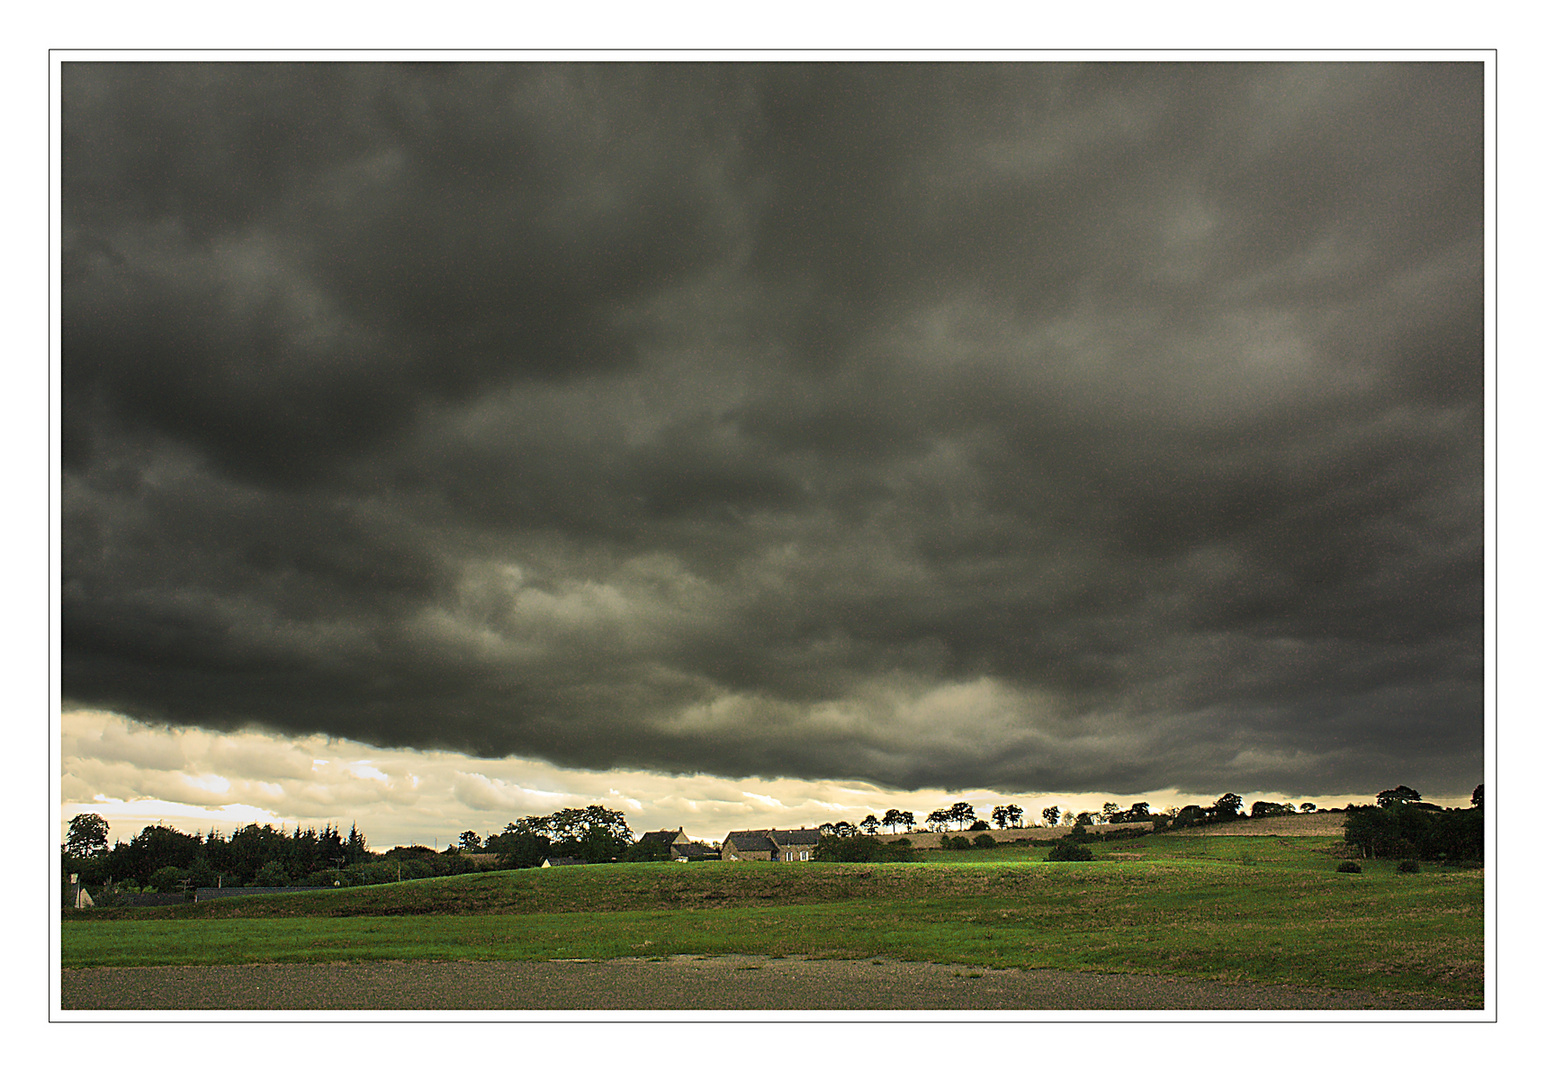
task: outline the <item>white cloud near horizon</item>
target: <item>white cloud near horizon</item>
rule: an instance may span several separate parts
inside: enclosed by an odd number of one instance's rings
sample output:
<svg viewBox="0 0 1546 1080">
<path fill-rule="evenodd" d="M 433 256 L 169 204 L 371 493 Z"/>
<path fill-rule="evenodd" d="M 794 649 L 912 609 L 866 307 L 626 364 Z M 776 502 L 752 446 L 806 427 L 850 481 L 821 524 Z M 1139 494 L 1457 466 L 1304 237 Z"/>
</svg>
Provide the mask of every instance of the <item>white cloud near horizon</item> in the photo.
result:
<svg viewBox="0 0 1546 1080">
<path fill-rule="evenodd" d="M 60 715 L 62 764 L 60 832 L 75 813 L 98 813 L 110 823 L 112 841 L 127 841 L 148 825 L 160 823 L 188 832 L 229 831 L 251 822 L 285 828 L 358 825 L 376 851 L 411 843 L 446 845 L 468 828 L 485 836 L 520 817 L 598 802 L 624 811 L 634 832 L 682 826 L 693 837 L 717 842 L 733 829 L 806 826 L 840 820 L 858 821 L 893 807 L 913 811 L 920 823 L 931 809 L 968 800 L 985 819 L 995 806 L 1014 801 L 1034 821 L 1045 806 L 1094 811 L 1110 800 L 1124 807 L 1142 799 L 1157 808 L 1211 800 L 1219 794 L 1164 791 L 1125 796 L 1107 792 L 1005 793 L 989 791 L 892 791 L 853 781 L 750 780 L 703 775 L 675 776 L 638 771 L 587 772 L 520 758 L 482 759 L 456 753 L 381 748 L 320 736 L 300 738 L 255 731 L 222 734 L 144 724 L 108 711 L 67 711 Z M 1248 805 L 1257 798 L 1331 805 L 1372 796 L 1241 792 Z"/>
</svg>

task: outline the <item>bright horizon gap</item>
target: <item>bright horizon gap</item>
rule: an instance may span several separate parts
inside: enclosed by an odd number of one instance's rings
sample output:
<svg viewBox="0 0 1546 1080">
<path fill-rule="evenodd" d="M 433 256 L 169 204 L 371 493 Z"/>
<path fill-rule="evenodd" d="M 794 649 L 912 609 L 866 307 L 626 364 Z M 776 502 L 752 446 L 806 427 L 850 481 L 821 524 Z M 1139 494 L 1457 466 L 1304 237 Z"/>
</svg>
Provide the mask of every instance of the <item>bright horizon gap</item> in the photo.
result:
<svg viewBox="0 0 1546 1080">
<path fill-rule="evenodd" d="M 1225 791 L 1199 793 L 1166 789 L 1130 794 L 1110 792 L 1001 792 L 990 789 L 900 791 L 844 780 L 807 781 L 784 778 L 756 782 L 701 774 L 677 777 L 642 770 L 574 771 L 523 758 L 485 759 L 448 752 L 386 750 L 347 740 L 285 737 L 258 732 L 215 733 L 148 726 L 114 713 L 74 711 L 63 713 L 64 777 L 59 839 L 77 813 L 97 813 L 109 822 L 111 843 L 128 840 L 158 822 L 189 834 L 267 824 L 285 830 L 358 825 L 372 851 L 417 844 L 443 849 L 469 828 L 485 839 L 519 818 L 598 803 L 623 813 L 635 834 L 682 827 L 693 840 L 720 843 L 729 832 L 744 829 L 813 827 L 845 820 L 856 826 L 871 812 L 879 819 L 889 809 L 911 811 L 920 827 L 929 812 L 965 800 L 987 821 L 995 805 L 1019 804 L 1027 824 L 1040 820 L 1044 807 L 1098 813 L 1108 801 L 1124 809 L 1145 801 L 1156 811 L 1192 804 L 1209 805 Z M 1240 796 L 1245 810 L 1257 801 L 1315 804 L 1321 808 L 1373 801 L 1375 792 L 1292 794 L 1280 791 L 1227 789 Z M 1469 806 L 1469 793 L 1423 793 L 1424 800 L 1446 805 Z M 1394 776 L 1386 787 L 1410 781 Z"/>
</svg>

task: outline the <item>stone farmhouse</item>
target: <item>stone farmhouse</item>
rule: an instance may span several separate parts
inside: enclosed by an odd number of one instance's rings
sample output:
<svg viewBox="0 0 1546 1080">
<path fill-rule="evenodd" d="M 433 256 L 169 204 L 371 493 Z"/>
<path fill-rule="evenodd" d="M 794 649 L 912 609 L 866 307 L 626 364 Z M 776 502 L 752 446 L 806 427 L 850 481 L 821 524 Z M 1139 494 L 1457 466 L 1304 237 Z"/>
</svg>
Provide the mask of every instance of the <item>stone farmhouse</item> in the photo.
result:
<svg viewBox="0 0 1546 1080">
<path fill-rule="evenodd" d="M 655 843 L 668 850 L 673 860 L 681 862 L 715 858 L 715 852 L 711 847 L 691 840 L 680 826 L 677 830 L 661 830 L 644 833 L 639 839 L 640 844 Z"/>
<path fill-rule="evenodd" d="M 738 831 L 729 833 L 721 849 L 721 860 L 726 861 L 769 861 L 800 862 L 809 861 L 813 850 L 822 837 L 818 829 L 783 830 L 775 829 Z"/>
</svg>

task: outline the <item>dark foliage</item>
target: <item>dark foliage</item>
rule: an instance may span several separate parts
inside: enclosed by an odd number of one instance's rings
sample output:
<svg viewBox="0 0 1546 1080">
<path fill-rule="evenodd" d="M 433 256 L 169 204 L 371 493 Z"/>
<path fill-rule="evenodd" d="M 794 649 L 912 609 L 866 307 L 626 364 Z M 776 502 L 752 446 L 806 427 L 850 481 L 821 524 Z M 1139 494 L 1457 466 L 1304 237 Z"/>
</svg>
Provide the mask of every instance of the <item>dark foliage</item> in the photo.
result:
<svg viewBox="0 0 1546 1080">
<path fill-rule="evenodd" d="M 184 883 L 188 876 L 185 870 L 175 866 L 164 866 L 154 871 L 149 878 L 149 885 L 156 893 L 169 893 L 186 891 Z"/>
<path fill-rule="evenodd" d="M 76 814 L 70 821 L 65 848 L 67 853 L 75 858 L 86 859 L 106 851 L 109 828 L 108 822 L 98 815 L 90 813 Z"/>
<path fill-rule="evenodd" d="M 1427 861 L 1467 862 L 1478 863 L 1484 862 L 1485 822 L 1482 810 L 1425 810 L 1405 800 L 1396 800 L 1387 808 L 1363 806 L 1350 808 L 1344 827 L 1344 838 L 1366 857 L 1418 858 Z"/>
<path fill-rule="evenodd" d="M 485 850 L 501 855 L 499 865 L 501 869 L 517 869 L 539 866 L 548 855 L 551 845 L 550 838 L 529 828 L 511 823 L 498 837 L 490 837 L 485 844 Z"/>
<path fill-rule="evenodd" d="M 253 885 L 260 887 L 281 887 L 289 885 L 291 882 L 282 862 L 276 859 L 264 864 L 253 878 Z"/>
<path fill-rule="evenodd" d="M 1399 785 L 1395 788 L 1382 791 L 1376 796 L 1376 805 L 1382 809 L 1387 809 L 1399 803 L 1416 803 L 1421 801 L 1420 793 L 1405 785 Z"/>
<path fill-rule="evenodd" d="M 1053 862 L 1061 862 L 1068 861 L 1073 862 L 1094 861 L 1093 851 L 1088 847 L 1075 841 L 1071 836 L 1058 839 L 1048 851 L 1044 861 Z"/>
<path fill-rule="evenodd" d="M 1118 810 L 1106 815 L 1107 821 L 1111 823 L 1133 823 L 1151 820 L 1153 816 L 1148 803 L 1140 801 L 1135 803 L 1127 810 Z"/>
<path fill-rule="evenodd" d="M 577 858 L 589 863 L 607 862 L 627 859 L 632 848 L 632 833 L 623 814 L 600 805 L 593 805 L 580 809 L 567 808 L 547 816 L 530 816 L 508 824 L 503 832 L 484 841 L 483 851 L 499 854 L 501 869 L 535 867 L 551 856 Z M 640 858 L 650 857 L 638 851 Z"/>
<path fill-rule="evenodd" d="M 1354 874 L 1361 873 L 1362 869 L 1361 865 L 1355 861 L 1347 860 L 1340 863 L 1336 868 L 1338 873 L 1349 873 Z"/>
<path fill-rule="evenodd" d="M 1296 813 L 1294 806 L 1290 803 L 1281 804 L 1263 801 L 1258 801 L 1252 804 L 1249 816 L 1253 819 L 1291 815 Z"/>
<path fill-rule="evenodd" d="M 93 895 L 120 894 L 134 882 L 167 881 L 167 874 L 155 879 L 156 872 L 173 867 L 181 880 L 199 888 L 297 883 L 358 885 L 477 872 L 483 869 L 452 846 L 440 853 L 423 846 L 397 847 L 383 855 L 370 852 L 365 834 L 354 824 L 346 836 L 333 824 L 288 833 L 269 824 L 241 826 L 227 838 L 213 828 L 207 835 L 189 834 L 161 825 L 148 826 L 132 839 L 106 848 L 107 823 L 93 815 L 81 815 L 71 826 L 76 855 L 67 842 L 63 856 L 64 881 L 74 872 Z M 624 854 L 632 835 L 622 814 L 599 806 L 563 810 L 547 818 L 526 818 L 478 846 L 473 832 L 462 833 L 462 849 L 500 853 L 502 867 L 537 866 L 550 853 L 574 856 L 590 861 L 609 861 Z"/>
<path fill-rule="evenodd" d="M 1207 820 L 1211 822 L 1218 822 L 1235 820 L 1242 816 L 1241 811 L 1243 800 L 1237 795 L 1233 793 L 1225 793 L 1205 812 Z"/>
<path fill-rule="evenodd" d="M 668 861 L 672 859 L 672 855 L 669 845 L 658 839 L 640 841 L 630 845 L 621 857 L 621 861 L 629 862 Z M 540 864 L 540 860 L 531 865 Z"/>
<path fill-rule="evenodd" d="M 903 840 L 891 843 L 883 843 L 878 837 L 860 834 L 852 836 L 827 835 L 822 837 L 813 850 L 812 860 L 824 862 L 907 862 L 922 861 L 922 856 L 912 850 L 910 842 Z"/>
<path fill-rule="evenodd" d="M 1414 874 L 1419 873 L 1420 868 L 1418 861 L 1411 859 L 1403 859 L 1396 867 L 1398 873 Z"/>
</svg>

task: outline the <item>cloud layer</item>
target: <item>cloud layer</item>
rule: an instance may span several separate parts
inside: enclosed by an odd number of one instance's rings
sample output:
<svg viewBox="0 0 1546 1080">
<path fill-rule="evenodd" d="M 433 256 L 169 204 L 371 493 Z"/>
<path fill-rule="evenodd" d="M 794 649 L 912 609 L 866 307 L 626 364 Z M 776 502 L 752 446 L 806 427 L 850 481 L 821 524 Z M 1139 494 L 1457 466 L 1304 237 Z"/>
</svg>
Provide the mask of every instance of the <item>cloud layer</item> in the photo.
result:
<svg viewBox="0 0 1546 1080">
<path fill-rule="evenodd" d="M 63 664 L 66 701 L 217 732 L 257 727 L 397 747 L 541 759 L 566 768 L 861 781 L 895 789 L 1358 791 L 1406 781 L 1434 794 L 1467 791 L 1481 778 L 1483 665 L 1483 84 L 1480 64 L 69 64 L 63 74 Z"/>
<path fill-rule="evenodd" d="M 94 812 L 109 822 L 113 842 L 130 840 L 146 826 L 160 823 L 186 832 L 231 831 L 253 822 L 284 828 L 358 825 L 375 851 L 415 843 L 444 847 L 468 828 L 485 837 L 521 817 L 600 803 L 623 814 L 636 836 L 650 830 L 684 828 L 691 837 L 718 843 L 736 829 L 811 826 L 842 820 L 854 824 L 892 808 L 912 811 L 920 824 L 932 810 L 968 800 L 986 821 L 995 806 L 1013 803 L 1035 822 L 1046 805 L 1072 811 L 1099 811 L 1107 800 L 1125 806 L 1139 800 L 1102 792 L 1015 794 L 983 789 L 891 791 L 861 782 L 782 779 L 745 782 L 706 774 L 670 776 L 629 770 L 567 770 L 523 758 L 482 759 L 444 751 L 385 750 L 353 741 L 314 736 L 292 737 L 249 730 L 226 734 L 141 724 L 116 714 L 74 710 L 62 716 L 62 804 L 60 842 L 73 815 Z M 1167 790 L 1141 794 L 1156 810 L 1212 802 L 1218 794 Z M 1323 808 L 1370 800 L 1373 794 L 1337 795 L 1316 792 L 1313 799 Z M 1240 792 L 1248 805 L 1258 799 L 1286 801 L 1283 792 Z"/>
</svg>

